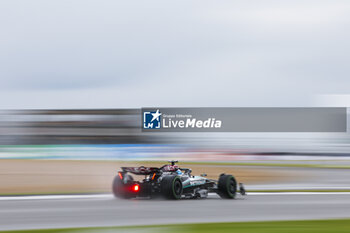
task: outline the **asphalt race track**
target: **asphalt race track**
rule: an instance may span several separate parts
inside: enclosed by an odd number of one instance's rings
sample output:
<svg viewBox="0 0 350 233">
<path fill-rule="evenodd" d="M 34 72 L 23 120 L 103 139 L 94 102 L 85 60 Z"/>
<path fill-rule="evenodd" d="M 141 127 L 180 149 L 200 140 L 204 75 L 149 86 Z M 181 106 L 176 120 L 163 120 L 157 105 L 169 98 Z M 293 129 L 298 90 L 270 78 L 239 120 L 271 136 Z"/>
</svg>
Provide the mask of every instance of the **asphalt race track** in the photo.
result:
<svg viewBox="0 0 350 233">
<path fill-rule="evenodd" d="M 273 220 L 313 219 L 344 218 L 350 218 L 350 193 L 251 193 L 250 195 L 232 200 L 222 200 L 215 195 L 211 195 L 208 199 L 171 201 L 163 200 L 122 200 L 114 199 L 110 194 L 100 195 L 43 196 L 25 197 L 0 197 L 0 230 L 75 227 L 106 226 L 135 225 L 204 222 L 239 221 Z"/>
</svg>

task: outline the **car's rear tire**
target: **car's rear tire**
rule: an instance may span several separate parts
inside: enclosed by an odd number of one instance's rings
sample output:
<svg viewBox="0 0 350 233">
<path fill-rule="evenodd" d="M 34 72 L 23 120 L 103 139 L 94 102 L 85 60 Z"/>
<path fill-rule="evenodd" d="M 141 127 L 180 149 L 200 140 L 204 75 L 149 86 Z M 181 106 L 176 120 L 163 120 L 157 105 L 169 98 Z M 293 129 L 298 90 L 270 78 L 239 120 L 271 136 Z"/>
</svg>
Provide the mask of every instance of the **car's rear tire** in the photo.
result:
<svg viewBox="0 0 350 233">
<path fill-rule="evenodd" d="M 166 176 L 162 178 L 161 185 L 161 191 L 163 196 L 168 199 L 172 199 L 176 200 L 181 198 L 183 190 L 182 184 L 181 180 L 179 176 Z"/>
<path fill-rule="evenodd" d="M 130 186 L 130 182 L 134 181 L 133 180 L 132 176 L 128 175 L 127 178 L 127 184 L 123 183 L 122 179 L 121 179 L 118 174 L 114 179 L 112 187 L 113 193 L 115 197 L 119 198 L 128 199 L 133 197 L 132 193 L 129 191 L 128 187 Z"/>
<path fill-rule="evenodd" d="M 218 194 L 221 198 L 228 199 L 234 199 L 236 195 L 237 189 L 237 183 L 235 179 L 232 175 L 229 175 L 221 174 L 218 181 Z"/>
</svg>

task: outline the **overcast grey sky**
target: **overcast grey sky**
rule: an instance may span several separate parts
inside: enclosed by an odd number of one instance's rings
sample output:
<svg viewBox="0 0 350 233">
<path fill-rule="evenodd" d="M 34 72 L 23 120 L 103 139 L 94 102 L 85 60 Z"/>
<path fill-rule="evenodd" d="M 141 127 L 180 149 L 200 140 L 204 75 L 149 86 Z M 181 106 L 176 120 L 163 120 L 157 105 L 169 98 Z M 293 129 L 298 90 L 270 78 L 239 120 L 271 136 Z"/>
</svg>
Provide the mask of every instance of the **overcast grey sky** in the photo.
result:
<svg viewBox="0 0 350 233">
<path fill-rule="evenodd" d="M 307 106 L 315 105 L 314 96 L 320 94 L 350 94 L 350 1 L 256 1 L 244 0 L 240 1 L 224 0 L 214 1 L 198 0 L 156 1 L 76 0 L 0 0 L 0 109 L 25 108 L 109 108 L 153 106 L 171 107 L 176 106 Z"/>
</svg>

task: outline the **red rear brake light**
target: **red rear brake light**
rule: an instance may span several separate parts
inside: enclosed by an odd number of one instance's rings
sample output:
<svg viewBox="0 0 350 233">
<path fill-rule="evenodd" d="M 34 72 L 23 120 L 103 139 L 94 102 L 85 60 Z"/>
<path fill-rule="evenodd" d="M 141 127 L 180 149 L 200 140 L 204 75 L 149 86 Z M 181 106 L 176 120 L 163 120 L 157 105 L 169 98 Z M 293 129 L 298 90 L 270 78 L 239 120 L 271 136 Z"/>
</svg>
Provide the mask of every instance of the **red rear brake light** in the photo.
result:
<svg viewBox="0 0 350 233">
<path fill-rule="evenodd" d="M 132 189 L 134 192 L 138 192 L 139 190 L 139 186 L 140 185 L 136 184 L 132 187 Z"/>
</svg>

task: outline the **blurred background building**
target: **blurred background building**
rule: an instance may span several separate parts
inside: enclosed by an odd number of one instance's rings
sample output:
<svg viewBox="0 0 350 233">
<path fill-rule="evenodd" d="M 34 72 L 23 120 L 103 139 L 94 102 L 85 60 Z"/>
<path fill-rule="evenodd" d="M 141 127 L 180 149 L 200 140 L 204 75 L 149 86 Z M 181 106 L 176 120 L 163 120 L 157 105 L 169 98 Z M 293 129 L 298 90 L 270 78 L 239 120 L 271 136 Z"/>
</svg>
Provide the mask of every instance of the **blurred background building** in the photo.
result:
<svg viewBox="0 0 350 233">
<path fill-rule="evenodd" d="M 143 154 L 142 158 L 156 157 L 169 155 L 177 157 L 183 156 L 188 159 L 193 159 L 193 155 L 206 159 L 222 160 L 224 158 L 231 160 L 236 159 L 240 156 L 245 159 L 269 158 L 290 159 L 315 158 L 348 157 L 350 149 L 350 137 L 344 133 L 205 133 L 149 133 L 141 132 L 141 122 L 140 109 L 86 109 L 84 110 L 4 110 L 0 112 L 0 154 L 7 156 L 16 156 L 12 152 L 18 149 L 18 145 L 27 146 L 45 146 L 46 150 L 51 146 L 53 154 L 57 155 L 57 145 L 69 145 L 97 147 L 104 148 L 104 152 L 98 151 L 95 159 L 101 158 L 101 154 L 105 154 L 106 150 L 115 152 L 112 157 L 121 158 L 120 153 L 136 154 L 133 148 L 138 147 Z M 10 145 L 12 153 L 8 153 Z M 5 147 L 7 153 L 2 153 Z M 145 149 L 147 147 L 153 150 Z"/>
<path fill-rule="evenodd" d="M 155 142 L 160 139 L 150 135 L 146 136 L 141 134 L 140 127 L 140 110 L 134 109 L 115 109 L 111 110 L 24 110 L 0 111 L 0 144 L 5 145 L 22 145 L 45 144 L 96 144 L 145 143 Z"/>
</svg>

